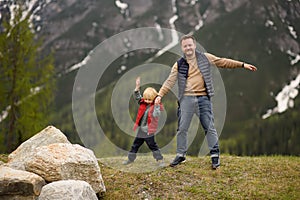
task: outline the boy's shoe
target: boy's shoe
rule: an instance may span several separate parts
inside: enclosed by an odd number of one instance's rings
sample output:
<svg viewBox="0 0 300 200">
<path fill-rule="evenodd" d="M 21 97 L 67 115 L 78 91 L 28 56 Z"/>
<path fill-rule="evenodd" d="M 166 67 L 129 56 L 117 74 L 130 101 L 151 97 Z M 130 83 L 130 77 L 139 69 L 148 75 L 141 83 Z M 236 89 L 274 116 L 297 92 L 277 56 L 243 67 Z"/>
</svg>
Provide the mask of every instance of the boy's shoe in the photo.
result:
<svg viewBox="0 0 300 200">
<path fill-rule="evenodd" d="M 135 161 L 125 160 L 127 161 L 123 161 L 122 165 L 123 163 L 123 165 L 127 165 Z"/>
<path fill-rule="evenodd" d="M 219 168 L 220 164 L 220 160 L 219 156 L 214 156 L 216 157 L 211 157 L 212 163 L 212 169 L 216 170 L 217 169 Z"/>
<path fill-rule="evenodd" d="M 175 158 L 170 164 L 171 167 L 175 167 L 177 165 L 181 163 L 184 163 L 186 160 L 186 158 L 182 156 L 178 156 L 178 154 Z"/>
<path fill-rule="evenodd" d="M 165 164 L 163 159 L 161 160 L 157 160 L 157 163 L 159 167 L 165 167 Z"/>
</svg>

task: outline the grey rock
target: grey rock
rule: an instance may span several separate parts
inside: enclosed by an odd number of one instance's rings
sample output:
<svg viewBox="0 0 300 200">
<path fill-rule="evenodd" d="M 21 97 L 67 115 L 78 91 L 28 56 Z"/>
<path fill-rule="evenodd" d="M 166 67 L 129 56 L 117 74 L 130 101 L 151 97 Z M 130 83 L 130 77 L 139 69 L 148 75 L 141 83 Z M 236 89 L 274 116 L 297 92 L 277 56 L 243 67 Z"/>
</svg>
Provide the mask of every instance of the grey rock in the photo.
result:
<svg viewBox="0 0 300 200">
<path fill-rule="evenodd" d="M 94 191 L 90 185 L 87 182 L 78 180 L 60 180 L 62 181 L 58 181 L 50 183 L 42 188 L 42 190 L 38 200 L 52 200 L 56 199 L 63 200 L 96 200 L 98 199 Z"/>
</svg>

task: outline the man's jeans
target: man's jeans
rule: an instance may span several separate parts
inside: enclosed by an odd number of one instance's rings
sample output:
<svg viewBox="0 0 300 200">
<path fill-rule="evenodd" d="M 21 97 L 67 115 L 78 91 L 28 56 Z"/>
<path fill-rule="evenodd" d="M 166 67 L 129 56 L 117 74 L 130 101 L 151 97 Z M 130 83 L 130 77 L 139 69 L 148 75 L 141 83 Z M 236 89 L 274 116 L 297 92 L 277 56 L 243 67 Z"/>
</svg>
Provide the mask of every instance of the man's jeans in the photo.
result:
<svg viewBox="0 0 300 200">
<path fill-rule="evenodd" d="M 219 155 L 218 135 L 214 125 L 214 119 L 212 109 L 212 104 L 208 96 L 185 96 L 180 100 L 180 105 L 178 109 L 178 120 L 177 143 L 177 154 L 185 157 L 187 150 L 187 143 L 188 145 L 187 137 L 188 131 L 193 115 L 195 114 L 197 115 L 204 130 L 207 140 L 211 156 L 215 156 Z"/>
</svg>

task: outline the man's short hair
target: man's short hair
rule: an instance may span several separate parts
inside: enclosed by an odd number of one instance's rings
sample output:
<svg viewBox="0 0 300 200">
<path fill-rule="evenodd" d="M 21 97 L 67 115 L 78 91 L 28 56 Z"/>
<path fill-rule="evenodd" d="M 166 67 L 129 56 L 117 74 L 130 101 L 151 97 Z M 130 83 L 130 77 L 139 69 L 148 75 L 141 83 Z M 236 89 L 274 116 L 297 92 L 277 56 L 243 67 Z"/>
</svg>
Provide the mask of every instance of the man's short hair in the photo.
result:
<svg viewBox="0 0 300 200">
<path fill-rule="evenodd" d="M 195 37 L 191 34 L 186 34 L 188 35 L 183 35 L 180 39 L 180 44 L 181 44 L 183 40 L 190 39 L 192 39 L 195 44 L 196 42 L 196 41 Z"/>
</svg>

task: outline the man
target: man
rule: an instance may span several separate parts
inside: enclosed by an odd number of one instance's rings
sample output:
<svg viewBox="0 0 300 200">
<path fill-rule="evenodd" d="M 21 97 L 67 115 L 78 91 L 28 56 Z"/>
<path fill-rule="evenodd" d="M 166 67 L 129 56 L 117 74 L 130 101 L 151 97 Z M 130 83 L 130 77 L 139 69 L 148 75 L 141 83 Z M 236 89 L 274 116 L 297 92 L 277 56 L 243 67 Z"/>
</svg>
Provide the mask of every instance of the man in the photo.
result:
<svg viewBox="0 0 300 200">
<path fill-rule="evenodd" d="M 178 110 L 177 148 L 176 153 L 177 153 L 175 159 L 171 162 L 170 166 L 173 167 L 185 161 L 185 157 L 187 152 L 187 138 L 188 130 L 193 116 L 195 113 L 198 117 L 207 137 L 208 145 L 212 162 L 212 168 L 217 169 L 220 165 L 220 154 L 218 140 L 218 135 L 214 125 L 214 118 L 212 110 L 211 98 L 214 94 L 213 84 L 212 81 L 211 64 L 223 68 L 243 68 L 252 71 L 257 71 L 256 67 L 250 64 L 226 58 L 220 58 L 214 55 L 207 53 L 203 53 L 196 50 L 196 43 L 195 38 L 191 35 L 185 35 L 180 39 L 181 48 L 184 54 L 184 56 L 177 61 L 173 66 L 169 75 L 169 76 L 162 86 L 154 103 L 158 104 L 161 102 L 161 98 L 168 93 L 178 79 L 178 88 L 179 92 L 178 97 L 178 101 L 179 105 Z"/>
</svg>

